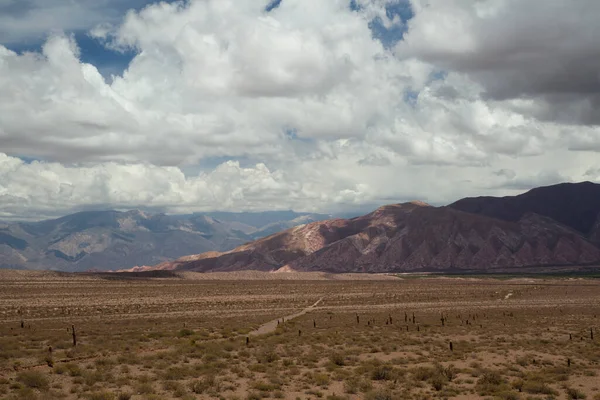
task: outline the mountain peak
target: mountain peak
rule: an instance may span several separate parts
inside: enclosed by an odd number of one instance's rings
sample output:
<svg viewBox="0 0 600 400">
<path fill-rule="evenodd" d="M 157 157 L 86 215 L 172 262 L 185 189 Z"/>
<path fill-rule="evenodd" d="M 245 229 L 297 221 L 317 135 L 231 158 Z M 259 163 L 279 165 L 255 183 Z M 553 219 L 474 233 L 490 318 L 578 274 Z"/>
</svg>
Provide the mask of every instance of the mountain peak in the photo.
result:
<svg viewBox="0 0 600 400">
<path fill-rule="evenodd" d="M 301 222 L 311 222 L 320 216 L 296 213 L 292 214 L 248 213 L 243 215 L 251 225 L 238 222 L 239 216 L 221 212 L 222 221 L 202 214 L 176 216 L 133 209 L 128 211 L 105 210 L 80 212 L 55 219 L 36 222 L 6 224 L 0 232 L 0 268 L 27 268 L 36 269 L 45 268 L 65 271 L 106 270 L 124 269 L 144 265 L 149 266 L 181 257 L 211 251 L 227 251 L 258 238 L 267 236 L 272 228 L 268 226 L 273 218 L 281 220 L 278 231 L 294 226 Z M 306 217 L 304 221 L 294 221 L 294 218 Z"/>
<path fill-rule="evenodd" d="M 402 210 L 418 208 L 427 207 L 433 207 L 430 205 L 422 201 L 416 200 L 403 203 L 390 204 L 381 206 L 374 211 L 373 213 L 377 214 L 384 213 L 389 211 Z"/>
<path fill-rule="evenodd" d="M 333 219 L 329 216 L 282 211 L 261 213 L 213 213 L 175 216 L 133 210 L 125 212 L 109 211 L 87 211 L 41 222 L 6 224 L 0 233 L 0 266 L 35 268 L 43 267 L 71 271 L 130 268 L 135 265 L 154 265 L 162 263 L 161 267 L 201 271 L 276 270 L 284 266 L 300 271 L 361 272 L 392 272 L 466 270 L 485 271 L 502 269 L 513 271 L 523 267 L 576 266 L 600 262 L 600 185 L 588 182 L 541 187 L 517 196 L 467 198 L 445 207 L 435 207 L 421 201 L 385 205 L 366 215 L 349 219 Z"/>
<path fill-rule="evenodd" d="M 588 218 L 593 223 L 599 219 L 600 193 L 580 203 L 569 186 L 552 189 L 557 192 L 549 199 L 545 196 L 534 196 L 532 200 L 525 201 L 517 211 L 520 216 L 517 220 L 477 212 L 482 206 L 474 204 L 471 212 L 456 206 L 434 207 L 419 201 L 383 206 L 364 216 L 346 220 L 340 219 L 322 221 L 282 232 L 213 257 L 199 257 L 188 263 L 178 263 L 174 268 L 204 272 L 258 269 L 263 271 L 290 270 L 298 271 L 351 272 L 371 272 L 452 271 L 511 271 L 524 267 L 575 266 L 600 262 L 600 247 L 591 242 L 585 232 L 563 224 L 555 219 L 562 216 L 560 210 L 572 208 L 576 212 L 578 205 L 597 205 L 598 210 L 592 209 Z M 510 198 L 489 198 L 485 199 L 465 199 L 468 205 L 481 202 L 485 206 L 491 201 L 500 204 L 499 208 L 513 211 Z M 561 207 L 544 207 L 556 200 Z M 588 192 L 588 184 L 575 191 Z M 582 216 L 576 213 L 575 221 Z M 558 215 L 551 214 L 558 209 Z"/>
<path fill-rule="evenodd" d="M 419 200 L 414 200 L 407 203 L 405 204 L 410 204 L 421 207 L 432 207 L 431 205 L 423 201 Z"/>
<path fill-rule="evenodd" d="M 566 183 L 536 188 L 516 196 L 508 196 L 500 198 L 492 197 L 464 198 L 448 206 L 462 211 L 515 222 L 520 220 L 526 213 L 531 212 L 550 218 L 585 235 L 590 235 L 597 217 L 600 212 L 600 185 L 588 181 L 577 183 Z"/>
</svg>

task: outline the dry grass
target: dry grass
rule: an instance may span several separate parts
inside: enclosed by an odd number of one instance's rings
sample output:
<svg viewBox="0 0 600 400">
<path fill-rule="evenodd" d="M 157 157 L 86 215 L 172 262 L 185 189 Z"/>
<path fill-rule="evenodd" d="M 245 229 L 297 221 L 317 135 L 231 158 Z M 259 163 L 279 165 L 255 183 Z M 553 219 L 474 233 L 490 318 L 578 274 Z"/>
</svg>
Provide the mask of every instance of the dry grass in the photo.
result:
<svg viewBox="0 0 600 400">
<path fill-rule="evenodd" d="M 88 276 L 2 272 L 11 276 L 0 283 L 0 399 L 260 399 L 264 398 L 309 399 L 596 399 L 600 398 L 600 337 L 591 339 L 590 329 L 600 329 L 600 283 L 593 280 L 392 279 L 379 280 L 312 279 L 262 280 L 253 278 L 241 281 L 217 279 L 143 279 L 109 280 Z M 248 333 L 271 320 L 294 314 L 322 298 L 322 302 L 307 314 L 279 324 L 273 332 L 246 340 Z M 75 325 L 79 344 L 73 348 L 70 326 Z"/>
</svg>

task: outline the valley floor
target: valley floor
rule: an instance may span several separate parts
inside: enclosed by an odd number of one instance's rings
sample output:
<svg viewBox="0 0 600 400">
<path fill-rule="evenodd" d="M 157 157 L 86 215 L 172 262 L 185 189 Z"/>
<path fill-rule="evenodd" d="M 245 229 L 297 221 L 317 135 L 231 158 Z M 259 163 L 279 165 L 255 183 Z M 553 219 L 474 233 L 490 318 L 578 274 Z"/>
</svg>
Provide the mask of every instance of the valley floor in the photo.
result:
<svg viewBox="0 0 600 400">
<path fill-rule="evenodd" d="M 0 399 L 136 399 L 374 399 L 600 399 L 600 281 L 592 279 L 530 279 L 442 278 L 404 279 L 388 276 L 283 275 L 251 273 L 233 276 L 185 274 L 178 278 L 119 278 L 103 275 L 74 275 L 0 270 Z M 73 347 L 71 326 L 75 327 L 77 345 Z"/>
</svg>

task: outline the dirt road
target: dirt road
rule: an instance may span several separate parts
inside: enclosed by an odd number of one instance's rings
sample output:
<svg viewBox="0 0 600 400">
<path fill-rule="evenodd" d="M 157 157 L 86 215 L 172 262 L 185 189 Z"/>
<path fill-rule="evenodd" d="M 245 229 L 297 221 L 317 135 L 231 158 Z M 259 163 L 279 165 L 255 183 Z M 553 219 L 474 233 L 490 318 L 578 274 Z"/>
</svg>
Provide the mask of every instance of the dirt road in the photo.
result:
<svg viewBox="0 0 600 400">
<path fill-rule="evenodd" d="M 270 321 L 262 325 L 257 329 L 249 333 L 249 335 L 254 336 L 267 334 L 275 331 L 280 321 L 289 321 L 293 319 L 301 316 L 309 312 L 318 306 L 324 298 L 320 298 L 319 300 L 312 305 L 295 314 L 290 315 Z"/>
</svg>

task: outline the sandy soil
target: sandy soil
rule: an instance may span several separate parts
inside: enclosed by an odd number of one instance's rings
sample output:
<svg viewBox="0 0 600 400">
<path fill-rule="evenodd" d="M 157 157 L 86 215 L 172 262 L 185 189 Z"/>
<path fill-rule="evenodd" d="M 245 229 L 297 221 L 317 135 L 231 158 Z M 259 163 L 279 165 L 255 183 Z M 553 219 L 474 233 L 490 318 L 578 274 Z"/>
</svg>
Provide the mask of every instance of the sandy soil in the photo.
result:
<svg viewBox="0 0 600 400">
<path fill-rule="evenodd" d="M 313 280 L 324 281 L 330 280 L 355 281 L 369 281 L 392 280 L 397 280 L 398 278 L 391 274 L 332 274 L 321 272 L 272 272 L 250 271 L 240 271 L 238 272 L 218 272 L 210 273 L 182 272 L 176 273 L 184 279 L 193 280 L 257 280 L 264 281 L 275 280 L 298 281 L 309 281 Z"/>
<path fill-rule="evenodd" d="M 297 313 L 281 317 L 274 320 L 268 322 L 262 325 L 257 329 L 249 333 L 253 336 L 268 334 L 269 333 L 275 332 L 278 326 L 282 325 L 308 313 L 313 310 L 322 302 L 323 298 L 320 298 L 319 300 L 309 307 L 308 307 Z"/>
<path fill-rule="evenodd" d="M 411 399 L 565 399 L 578 391 L 589 400 L 600 399 L 600 281 L 572 279 L 462 279 L 438 277 L 425 279 L 384 277 L 289 274 L 244 273 L 203 275 L 187 273 L 175 278 L 137 279 L 98 275 L 69 275 L 46 272 L 0 271 L 0 399 L 46 400 L 115 399 L 118 393 L 130 393 L 131 400 L 166 399 L 246 399 L 250 398 L 323 399 Z M 72 325 L 77 331 L 77 346 L 72 346 Z M 450 367 L 455 369 L 451 380 L 444 375 Z"/>
</svg>

